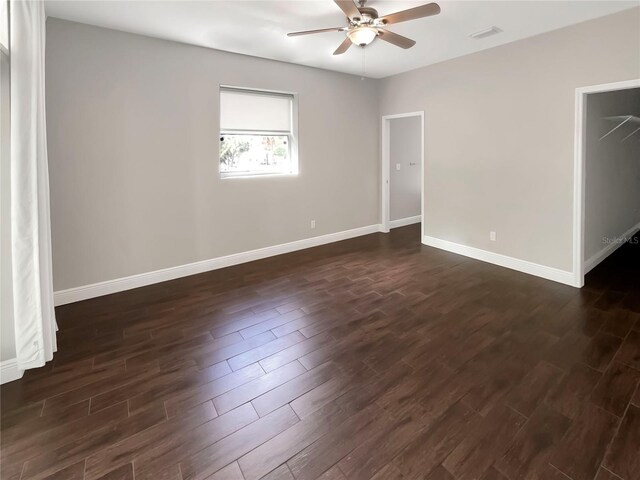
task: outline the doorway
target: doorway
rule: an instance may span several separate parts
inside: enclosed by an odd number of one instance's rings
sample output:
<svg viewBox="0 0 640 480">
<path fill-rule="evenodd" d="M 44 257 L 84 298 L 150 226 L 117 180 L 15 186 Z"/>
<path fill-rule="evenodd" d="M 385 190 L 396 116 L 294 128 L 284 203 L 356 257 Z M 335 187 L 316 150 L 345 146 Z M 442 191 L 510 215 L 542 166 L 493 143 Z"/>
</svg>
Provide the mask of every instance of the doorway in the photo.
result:
<svg viewBox="0 0 640 480">
<path fill-rule="evenodd" d="M 640 180 L 640 167 L 638 151 L 640 132 L 640 104 L 636 105 L 640 86 L 640 79 L 586 87 L 576 89 L 576 143 L 574 165 L 574 238 L 573 258 L 574 286 L 583 287 L 586 273 L 592 269 L 630 239 L 640 228 L 640 209 L 638 184 Z"/>
<path fill-rule="evenodd" d="M 382 124 L 381 201 L 381 223 L 383 232 L 389 232 L 390 229 L 417 223 L 422 223 L 421 230 L 421 240 L 424 235 L 423 213 L 424 209 L 424 111 L 402 114 L 382 116 Z"/>
</svg>

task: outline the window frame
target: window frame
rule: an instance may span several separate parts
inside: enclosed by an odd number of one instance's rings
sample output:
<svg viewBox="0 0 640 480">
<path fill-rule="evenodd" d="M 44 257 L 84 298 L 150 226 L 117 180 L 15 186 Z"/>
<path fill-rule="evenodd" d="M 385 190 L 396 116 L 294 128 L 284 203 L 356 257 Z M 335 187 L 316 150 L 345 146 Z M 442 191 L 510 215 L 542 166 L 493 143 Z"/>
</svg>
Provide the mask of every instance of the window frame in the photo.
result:
<svg viewBox="0 0 640 480">
<path fill-rule="evenodd" d="M 7 58 L 10 58 L 10 34 L 11 36 L 10 27 L 10 4 L 9 0 L 0 0 L 0 10 L 3 14 L 0 19 L 4 25 L 0 26 L 0 31 L 7 35 L 6 44 L 2 42 L 3 38 L 0 38 L 0 52 L 6 55 Z"/>
<path fill-rule="evenodd" d="M 269 96 L 283 96 L 291 98 L 291 128 L 289 131 L 283 130 L 259 130 L 243 129 L 223 130 L 220 125 L 222 112 L 219 108 L 218 139 L 218 169 L 219 179 L 223 180 L 237 178 L 294 177 L 298 176 L 300 172 L 298 154 L 298 95 L 294 92 L 280 91 L 243 87 L 220 84 L 218 94 L 218 105 L 221 105 L 220 99 L 223 91 L 237 91 Z M 286 136 L 289 158 L 291 166 L 290 171 L 282 172 L 258 172 L 254 171 L 244 172 L 225 172 L 221 171 L 220 153 L 220 147 L 221 137 L 227 135 L 280 136 Z"/>
</svg>

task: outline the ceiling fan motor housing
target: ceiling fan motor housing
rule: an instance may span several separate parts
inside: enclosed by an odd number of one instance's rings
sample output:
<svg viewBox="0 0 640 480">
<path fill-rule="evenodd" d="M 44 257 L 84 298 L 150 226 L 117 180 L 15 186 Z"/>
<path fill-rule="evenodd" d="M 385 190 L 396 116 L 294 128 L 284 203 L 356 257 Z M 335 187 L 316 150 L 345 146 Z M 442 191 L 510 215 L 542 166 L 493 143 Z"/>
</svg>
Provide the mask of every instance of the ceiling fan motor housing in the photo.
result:
<svg viewBox="0 0 640 480">
<path fill-rule="evenodd" d="M 378 18 L 378 12 L 374 8 L 366 7 L 358 7 L 359 12 L 360 10 L 361 17 L 355 17 L 350 20 L 350 23 L 357 25 L 372 24 L 374 20 Z"/>
</svg>

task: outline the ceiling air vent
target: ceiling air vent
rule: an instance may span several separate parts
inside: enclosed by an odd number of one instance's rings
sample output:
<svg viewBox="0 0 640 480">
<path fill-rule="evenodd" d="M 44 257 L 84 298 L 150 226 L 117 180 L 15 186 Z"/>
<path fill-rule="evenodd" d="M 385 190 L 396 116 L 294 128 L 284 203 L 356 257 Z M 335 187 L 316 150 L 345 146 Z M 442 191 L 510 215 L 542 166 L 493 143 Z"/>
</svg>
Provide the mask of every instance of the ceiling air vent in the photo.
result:
<svg viewBox="0 0 640 480">
<path fill-rule="evenodd" d="M 478 39 L 482 39 L 502 32 L 503 31 L 499 28 L 495 26 L 492 26 L 476 32 L 468 35 L 471 38 Z"/>
</svg>

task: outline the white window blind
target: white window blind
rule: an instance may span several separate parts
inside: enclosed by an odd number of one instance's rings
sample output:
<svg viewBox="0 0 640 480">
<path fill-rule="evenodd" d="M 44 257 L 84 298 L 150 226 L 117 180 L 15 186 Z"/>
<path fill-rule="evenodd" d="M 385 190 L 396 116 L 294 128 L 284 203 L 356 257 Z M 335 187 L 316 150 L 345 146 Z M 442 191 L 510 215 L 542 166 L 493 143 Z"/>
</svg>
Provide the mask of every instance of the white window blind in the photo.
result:
<svg viewBox="0 0 640 480">
<path fill-rule="evenodd" d="M 226 88 L 221 88 L 220 97 L 220 128 L 222 132 L 257 132 L 288 133 L 292 132 L 292 111 L 293 95 Z"/>
</svg>

